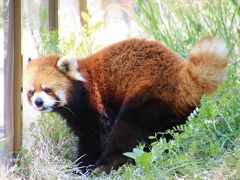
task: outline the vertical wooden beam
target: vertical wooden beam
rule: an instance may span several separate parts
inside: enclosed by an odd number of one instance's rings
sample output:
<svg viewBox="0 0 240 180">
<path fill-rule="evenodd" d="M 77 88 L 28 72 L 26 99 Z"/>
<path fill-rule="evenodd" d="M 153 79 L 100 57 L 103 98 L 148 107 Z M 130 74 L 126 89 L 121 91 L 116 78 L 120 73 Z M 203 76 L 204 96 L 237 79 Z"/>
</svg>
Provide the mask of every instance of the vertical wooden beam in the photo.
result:
<svg viewBox="0 0 240 180">
<path fill-rule="evenodd" d="M 13 110 L 14 116 L 13 114 L 14 120 L 14 151 L 17 152 L 20 150 L 22 143 L 22 129 L 21 102 L 21 98 L 22 78 L 22 66 L 21 45 L 21 0 L 14 0 L 14 65 L 13 63 L 14 68 L 14 72 L 13 97 Z"/>
<path fill-rule="evenodd" d="M 48 13 L 49 17 L 49 30 L 56 30 L 57 32 L 58 28 L 58 0 L 50 0 L 49 3 Z"/>
<path fill-rule="evenodd" d="M 8 39 L 7 44 L 7 55 L 4 64 L 4 118 L 5 132 L 5 136 L 7 140 L 6 153 L 15 151 L 16 153 L 20 150 L 22 142 L 22 129 L 21 106 L 21 97 L 22 75 L 22 69 L 21 46 L 21 0 L 9 0 L 9 15 L 8 28 L 5 34 Z"/>
<path fill-rule="evenodd" d="M 13 50 L 14 46 L 14 0 L 10 0 L 8 6 L 8 19 L 5 20 L 6 22 L 4 30 L 4 35 L 7 39 L 7 42 L 5 43 L 7 50 L 7 54 L 5 59 L 4 57 L 4 125 L 5 131 L 4 135 L 6 138 L 6 143 L 4 147 L 4 152 L 2 153 L 6 154 L 8 152 L 12 152 L 14 147 L 14 123 L 13 110 L 14 112 L 13 105 L 13 101 L 14 103 L 13 96 L 13 71 L 14 54 Z M 7 157 L 8 159 L 12 157 Z"/>
<path fill-rule="evenodd" d="M 84 26 L 86 23 L 83 18 L 82 19 L 81 13 L 84 12 L 88 13 L 87 2 L 87 0 L 79 0 L 79 6 L 80 20 L 81 25 Z"/>
</svg>

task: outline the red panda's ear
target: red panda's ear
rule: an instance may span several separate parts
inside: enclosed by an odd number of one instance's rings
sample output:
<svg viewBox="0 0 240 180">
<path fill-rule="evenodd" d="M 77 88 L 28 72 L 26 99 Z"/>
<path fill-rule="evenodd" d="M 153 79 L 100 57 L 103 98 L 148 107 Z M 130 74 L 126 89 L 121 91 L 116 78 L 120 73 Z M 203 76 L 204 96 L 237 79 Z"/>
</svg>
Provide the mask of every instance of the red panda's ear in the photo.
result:
<svg viewBox="0 0 240 180">
<path fill-rule="evenodd" d="M 69 72 L 70 68 L 69 70 L 69 64 L 67 63 L 62 63 L 60 67 L 58 68 L 61 70 L 66 73 Z"/>
<path fill-rule="evenodd" d="M 57 63 L 57 66 L 62 72 L 66 73 L 74 71 L 77 71 L 78 67 L 78 64 L 76 59 L 75 59 L 71 56 L 65 56 L 61 58 L 60 58 Z"/>
<path fill-rule="evenodd" d="M 57 68 L 58 66 L 59 70 L 76 80 L 82 81 L 86 81 L 85 80 L 81 74 L 78 70 L 78 63 L 76 59 L 71 56 L 65 56 L 61 58 L 60 58 L 57 63 Z"/>
</svg>

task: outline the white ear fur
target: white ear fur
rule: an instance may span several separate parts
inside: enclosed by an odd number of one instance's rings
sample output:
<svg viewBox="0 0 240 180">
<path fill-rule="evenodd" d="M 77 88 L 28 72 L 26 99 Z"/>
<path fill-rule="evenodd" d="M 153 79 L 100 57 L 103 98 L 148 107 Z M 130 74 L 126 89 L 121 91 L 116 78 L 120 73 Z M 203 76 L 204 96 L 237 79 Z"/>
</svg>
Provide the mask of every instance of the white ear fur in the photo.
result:
<svg viewBox="0 0 240 180">
<path fill-rule="evenodd" d="M 65 56 L 59 59 L 57 63 L 57 67 L 63 72 L 67 74 L 69 76 L 76 80 L 83 81 L 85 81 L 84 77 L 82 75 L 78 70 L 78 63 L 76 59 L 69 55 L 67 56 Z"/>
</svg>

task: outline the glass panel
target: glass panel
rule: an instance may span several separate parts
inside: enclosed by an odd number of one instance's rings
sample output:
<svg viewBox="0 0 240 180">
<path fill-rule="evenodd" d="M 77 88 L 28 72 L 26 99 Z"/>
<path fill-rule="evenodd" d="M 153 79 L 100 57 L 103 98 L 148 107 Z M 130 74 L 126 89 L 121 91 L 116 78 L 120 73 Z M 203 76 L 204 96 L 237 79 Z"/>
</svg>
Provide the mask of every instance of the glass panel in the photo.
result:
<svg viewBox="0 0 240 180">
<path fill-rule="evenodd" d="M 22 43 L 23 65 L 23 70 L 26 67 L 29 57 L 34 58 L 45 53 L 43 46 L 44 42 L 46 46 L 45 39 L 46 39 L 45 34 L 48 29 L 48 4 L 49 6 L 48 0 L 36 0 L 32 1 L 26 0 L 22 0 Z M 27 101 L 26 93 L 24 90 L 22 99 L 23 107 L 23 147 L 26 147 L 31 144 L 32 139 L 29 133 L 30 123 L 35 121 L 39 117 L 40 113 L 32 108 Z"/>
<path fill-rule="evenodd" d="M 3 160 L 4 160 L 6 154 L 5 149 L 7 144 L 6 143 L 6 134 L 5 136 L 6 125 L 4 119 L 4 60 L 6 59 L 7 53 L 8 32 L 8 24 L 9 20 L 8 7 L 8 1 L 6 0 L 2 0 L 4 1 L 0 1 L 0 159 Z"/>
<path fill-rule="evenodd" d="M 131 34 L 131 37 L 136 36 L 140 33 L 137 29 L 137 26 L 131 18 L 123 9 L 131 11 L 135 10 L 134 9 L 134 5 L 132 1 L 126 0 L 87 0 L 87 5 L 90 18 L 89 17 L 88 25 L 90 25 L 90 28 L 81 28 L 80 13 L 79 14 L 80 8 L 79 0 L 59 0 L 59 12 L 58 10 L 59 18 L 59 50 L 63 55 L 67 54 L 71 54 L 77 57 L 85 56 L 99 49 L 99 48 L 118 41 L 125 39 Z M 94 26 L 99 23 L 101 23 L 101 26 Z"/>
<path fill-rule="evenodd" d="M 37 0 L 31 1 L 27 0 L 23 0 L 22 3 L 22 44 L 23 62 L 23 66 L 25 67 L 27 63 L 27 59 L 30 57 L 34 58 L 41 54 L 43 54 L 41 48 L 41 44 L 40 44 L 43 38 L 43 30 L 48 28 L 48 0 Z"/>
<path fill-rule="evenodd" d="M 107 45 L 121 40 L 125 39 L 130 36 L 131 37 L 138 36 L 139 33 L 138 28 L 136 24 L 126 11 L 133 12 L 135 6 L 134 1 L 130 0 L 88 0 L 88 9 L 93 21 L 97 21 L 102 20 L 103 22 L 103 26 L 101 30 L 97 32 L 96 37 L 96 41 L 103 45 Z"/>
<path fill-rule="evenodd" d="M 76 31 L 74 32 L 79 32 L 80 28 L 80 24 L 79 7 L 79 0 L 59 0 L 59 31 L 66 34 L 69 33 Z M 67 27 L 69 28 L 64 28 Z"/>
<path fill-rule="evenodd" d="M 4 56 L 4 37 L 3 14 L 3 1 L 0 1 L 0 60 L 1 58 L 0 65 L 0 96 L 0 139 L 4 138 L 3 137 L 4 131 L 3 133 L 4 127 L 3 129 L 4 124 L 3 115 L 3 85 L 4 87 L 3 80 L 3 74 L 4 60 L 3 62 Z"/>
</svg>

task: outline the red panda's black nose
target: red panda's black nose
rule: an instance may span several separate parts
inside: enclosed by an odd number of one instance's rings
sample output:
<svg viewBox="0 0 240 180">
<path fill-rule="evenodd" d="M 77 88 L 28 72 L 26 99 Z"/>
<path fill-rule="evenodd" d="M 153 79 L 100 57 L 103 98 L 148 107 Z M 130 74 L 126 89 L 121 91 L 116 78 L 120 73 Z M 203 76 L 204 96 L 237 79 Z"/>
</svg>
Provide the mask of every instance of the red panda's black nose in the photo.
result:
<svg viewBox="0 0 240 180">
<path fill-rule="evenodd" d="M 43 104 L 43 103 L 42 99 L 38 97 L 37 99 L 36 97 L 35 103 L 37 107 L 41 107 Z"/>
</svg>

